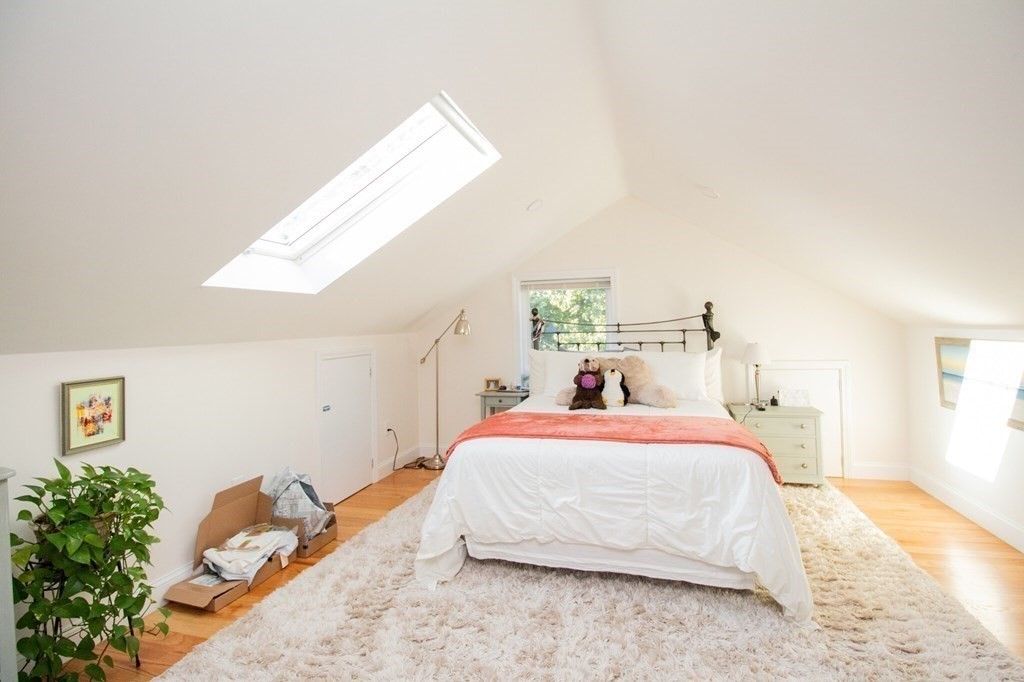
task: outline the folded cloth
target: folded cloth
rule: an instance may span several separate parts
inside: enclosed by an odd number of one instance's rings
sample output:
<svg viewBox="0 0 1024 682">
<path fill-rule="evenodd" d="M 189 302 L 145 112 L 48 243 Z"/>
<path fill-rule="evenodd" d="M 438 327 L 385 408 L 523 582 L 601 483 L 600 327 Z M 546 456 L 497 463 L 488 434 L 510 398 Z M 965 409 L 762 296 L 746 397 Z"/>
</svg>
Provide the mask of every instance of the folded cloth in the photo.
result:
<svg viewBox="0 0 1024 682">
<path fill-rule="evenodd" d="M 203 554 L 204 563 L 220 576 L 228 580 L 245 580 L 251 584 L 257 572 L 269 558 L 275 554 L 290 554 L 298 546 L 298 539 L 292 531 L 283 527 L 266 524 L 259 524 L 242 530 L 218 547 L 205 550 Z"/>
</svg>

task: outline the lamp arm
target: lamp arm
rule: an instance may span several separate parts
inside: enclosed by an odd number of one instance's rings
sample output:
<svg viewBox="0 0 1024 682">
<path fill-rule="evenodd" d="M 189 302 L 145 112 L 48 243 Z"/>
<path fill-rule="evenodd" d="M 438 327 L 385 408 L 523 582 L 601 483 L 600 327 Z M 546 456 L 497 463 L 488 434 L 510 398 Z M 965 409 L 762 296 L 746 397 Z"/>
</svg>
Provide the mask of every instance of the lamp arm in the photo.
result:
<svg viewBox="0 0 1024 682">
<path fill-rule="evenodd" d="M 427 359 L 436 348 L 444 336 L 456 323 L 465 312 L 463 308 L 435 340 L 424 356 L 419 359 L 419 364 L 424 364 Z"/>
</svg>

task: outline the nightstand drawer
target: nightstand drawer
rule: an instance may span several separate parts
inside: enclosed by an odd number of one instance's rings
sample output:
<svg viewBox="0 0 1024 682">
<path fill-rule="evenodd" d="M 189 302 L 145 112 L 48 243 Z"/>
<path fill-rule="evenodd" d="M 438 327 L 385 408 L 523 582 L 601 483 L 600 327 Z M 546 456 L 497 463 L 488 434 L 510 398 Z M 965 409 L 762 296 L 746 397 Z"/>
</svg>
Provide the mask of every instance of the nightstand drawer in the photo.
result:
<svg viewBox="0 0 1024 682">
<path fill-rule="evenodd" d="M 818 461 L 816 456 L 813 455 L 808 457 L 790 457 L 780 456 L 774 458 L 777 467 L 784 481 L 789 482 L 798 482 L 796 479 L 804 477 L 818 477 Z"/>
<path fill-rule="evenodd" d="M 814 437 L 816 420 L 812 418 L 788 417 L 760 417 L 755 414 L 750 414 L 744 423 L 752 432 L 759 435 L 802 436 Z"/>
<path fill-rule="evenodd" d="M 774 457 L 816 457 L 816 438 L 812 436 L 808 437 L 792 437 L 770 436 L 764 435 L 760 439 L 769 450 Z"/>
<path fill-rule="evenodd" d="M 499 412 L 503 412 L 517 405 L 529 397 L 529 390 L 510 390 L 508 391 L 486 391 L 475 394 L 480 397 L 481 413 L 481 420 Z"/>
</svg>

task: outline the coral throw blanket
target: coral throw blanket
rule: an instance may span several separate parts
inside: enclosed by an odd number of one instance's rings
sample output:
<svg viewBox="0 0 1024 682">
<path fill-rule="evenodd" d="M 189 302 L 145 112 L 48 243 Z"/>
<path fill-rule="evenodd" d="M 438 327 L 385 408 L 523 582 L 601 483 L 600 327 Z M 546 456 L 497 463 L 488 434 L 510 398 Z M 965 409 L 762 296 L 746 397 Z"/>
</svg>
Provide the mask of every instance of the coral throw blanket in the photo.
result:
<svg viewBox="0 0 1024 682">
<path fill-rule="evenodd" d="M 594 414 L 556 414 L 507 411 L 490 417 L 462 432 L 446 453 L 449 458 L 460 442 L 474 439 L 499 437 L 612 441 L 648 444 L 709 444 L 739 447 L 758 454 L 768 467 L 776 483 L 781 484 L 782 479 L 768 449 L 745 427 L 730 419 L 721 418 L 680 416 L 660 417 L 614 416 Z"/>
</svg>

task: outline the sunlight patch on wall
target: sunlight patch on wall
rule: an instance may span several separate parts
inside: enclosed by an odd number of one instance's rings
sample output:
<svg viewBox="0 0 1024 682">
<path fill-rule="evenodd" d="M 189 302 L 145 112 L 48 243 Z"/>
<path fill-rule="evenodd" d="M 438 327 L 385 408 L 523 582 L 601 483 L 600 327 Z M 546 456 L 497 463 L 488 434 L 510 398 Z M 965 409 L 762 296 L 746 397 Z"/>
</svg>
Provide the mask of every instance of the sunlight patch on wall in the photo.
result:
<svg viewBox="0 0 1024 682">
<path fill-rule="evenodd" d="M 956 403 L 956 417 L 946 456 L 948 462 L 972 474 L 990 482 L 995 480 L 1009 439 L 1011 428 L 1008 423 L 1017 400 L 1024 367 L 1024 343 L 1018 342 L 971 340 L 962 381 Z"/>
</svg>

